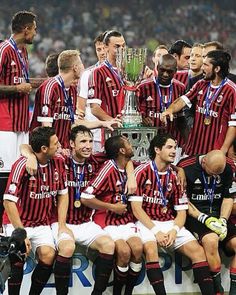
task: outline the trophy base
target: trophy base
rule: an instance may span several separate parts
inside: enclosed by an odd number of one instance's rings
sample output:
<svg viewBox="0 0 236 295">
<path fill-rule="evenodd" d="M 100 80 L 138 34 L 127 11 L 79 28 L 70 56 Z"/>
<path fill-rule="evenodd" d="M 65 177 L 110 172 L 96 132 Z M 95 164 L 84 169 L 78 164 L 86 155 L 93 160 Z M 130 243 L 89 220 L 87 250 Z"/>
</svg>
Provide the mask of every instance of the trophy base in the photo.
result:
<svg viewBox="0 0 236 295">
<path fill-rule="evenodd" d="M 112 133 L 106 129 L 105 133 L 105 137 L 106 139 L 112 136 L 118 135 L 122 135 L 126 136 L 129 140 L 133 148 L 134 154 L 133 160 L 143 162 L 147 161 L 149 158 L 148 150 L 150 143 L 152 139 L 157 133 L 158 129 L 155 127 L 139 127 L 135 128 L 119 128 L 115 129 Z"/>
<path fill-rule="evenodd" d="M 141 115 L 137 114 L 138 115 L 124 115 L 122 118 L 122 122 L 123 128 L 132 128 L 141 127 L 142 125 L 142 119 Z"/>
</svg>

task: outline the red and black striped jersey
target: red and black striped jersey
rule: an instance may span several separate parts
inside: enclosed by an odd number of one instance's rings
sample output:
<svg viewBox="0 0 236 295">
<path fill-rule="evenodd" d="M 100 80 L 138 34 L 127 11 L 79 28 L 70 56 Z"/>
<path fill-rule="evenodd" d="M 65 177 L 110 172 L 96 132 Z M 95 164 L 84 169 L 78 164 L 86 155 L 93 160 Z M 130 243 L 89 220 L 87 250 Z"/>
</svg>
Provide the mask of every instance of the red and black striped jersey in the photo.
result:
<svg viewBox="0 0 236 295">
<path fill-rule="evenodd" d="M 174 118 L 173 122 L 168 121 L 167 126 L 166 126 L 160 121 L 160 117 L 163 110 L 162 109 L 161 98 L 163 102 L 164 110 L 175 100 L 184 94 L 185 88 L 183 84 L 175 79 L 172 80 L 172 84 L 166 86 L 162 85 L 159 85 L 162 97 L 160 97 L 159 92 L 157 89 L 155 78 L 151 78 L 146 80 L 145 80 L 138 86 L 139 108 L 141 113 L 143 117 L 147 117 L 151 119 L 153 123 L 153 126 L 160 128 L 159 131 L 161 133 L 170 133 L 177 141 L 180 147 L 184 142 L 182 137 L 180 133 L 179 123 L 180 117 L 184 116 L 183 112 L 178 113 Z"/>
<path fill-rule="evenodd" d="M 29 129 L 29 95 L 24 93 L 16 93 L 12 94 L 0 93 L 0 131 L 27 132 Z M 0 85 L 17 85 L 25 82 L 22 70 L 22 66 L 18 56 L 14 48 L 7 39 L 6 41 L 0 43 Z M 24 59 L 25 65 L 29 69 L 27 50 L 24 46 L 21 51 L 22 58 Z"/>
<path fill-rule="evenodd" d="M 87 207 L 82 204 L 78 209 L 74 205 L 76 193 L 76 189 L 81 194 L 87 186 L 89 181 L 94 177 L 101 166 L 107 159 L 106 155 L 103 153 L 98 154 L 92 155 L 82 164 L 78 163 L 71 157 L 65 157 L 65 164 L 66 168 L 67 180 L 69 199 L 69 205 L 67 215 L 67 223 L 72 224 L 80 224 L 90 221 L 93 210 Z M 57 210 L 55 210 L 52 219 L 52 223 L 57 221 Z"/>
<path fill-rule="evenodd" d="M 95 103 L 99 104 L 106 113 L 112 117 L 116 117 L 120 113 L 121 109 L 121 103 L 119 100 L 119 94 L 121 87 L 120 81 L 117 74 L 113 73 L 117 70 L 113 68 L 114 72 L 110 70 L 110 68 L 104 63 L 94 69 L 91 74 L 89 80 L 89 84 L 88 99 L 87 103 Z"/>
<path fill-rule="evenodd" d="M 69 139 L 71 127 L 71 120 L 69 110 L 65 102 L 64 93 L 58 81 L 57 77 L 50 78 L 42 83 L 38 89 L 35 96 L 35 102 L 34 109 L 30 130 L 32 130 L 43 123 L 52 123 L 52 127 L 54 127 L 55 131 L 60 143 L 63 148 L 69 148 Z M 77 95 L 77 91 L 75 86 L 71 86 L 67 91 L 69 97 L 71 97 L 74 111 L 75 112 L 76 107 Z"/>
<path fill-rule="evenodd" d="M 38 166 L 37 174 L 33 176 L 29 175 L 26 170 L 26 157 L 21 157 L 13 164 L 11 172 L 9 176 L 7 185 L 4 196 L 4 200 L 9 200 L 15 202 L 17 206 L 21 220 L 24 226 L 29 227 L 44 225 L 49 225 L 51 220 L 53 208 L 58 195 L 63 195 L 67 193 L 66 174 L 64 160 L 58 157 L 55 157 L 48 162 L 48 164 Z M 6 212 L 4 215 L 3 222 L 5 224 L 9 223 Z"/>
<path fill-rule="evenodd" d="M 174 78 L 184 84 L 185 88 L 186 89 L 189 83 L 190 75 L 189 76 L 189 71 L 187 70 L 179 70 L 181 71 L 177 71 L 174 75 Z"/>
<path fill-rule="evenodd" d="M 126 179 L 126 175 L 124 170 L 119 170 L 112 160 L 108 160 L 98 172 L 96 177 L 89 182 L 88 186 L 82 194 L 80 198 L 93 198 L 95 197 L 105 202 L 114 204 L 118 202 L 124 202 L 124 197 L 127 204 L 127 211 L 121 215 L 115 213 L 107 210 L 96 210 L 93 219 L 96 223 L 103 227 L 110 225 L 117 225 L 126 224 L 135 221 L 131 209 L 130 204 L 126 196 L 124 196 L 123 186 L 125 185 Z"/>
<path fill-rule="evenodd" d="M 188 155 L 205 154 L 214 149 L 220 149 L 224 142 L 227 132 L 228 126 L 236 126 L 235 114 L 236 98 L 236 91 L 235 84 L 231 81 L 227 79 L 225 84 L 216 96 L 211 104 L 209 114 L 211 121 L 209 125 L 204 124 L 204 120 L 206 116 L 206 110 L 205 106 L 206 102 L 206 95 L 209 84 L 209 82 L 204 80 L 200 80 L 193 86 L 191 90 L 181 97 L 190 108 L 192 103 L 195 102 L 195 113 L 193 127 L 190 132 L 185 149 L 185 153 Z M 211 86 L 210 92 L 211 98 L 217 93 L 218 87 Z"/>
<path fill-rule="evenodd" d="M 176 172 L 170 167 L 169 170 L 169 177 L 167 171 L 158 173 L 165 197 L 167 202 L 166 207 L 167 210 L 163 210 L 164 207 L 162 202 L 161 193 L 160 195 L 158 184 L 155 173 L 154 168 L 150 160 L 149 162 L 142 164 L 135 169 L 135 173 L 137 184 L 137 196 L 131 197 L 131 201 L 141 201 L 143 210 L 147 213 L 151 220 L 166 221 L 175 219 L 176 213 L 175 211 L 180 210 L 188 210 L 188 201 L 185 193 L 182 193 L 180 185 L 177 180 Z"/>
<path fill-rule="evenodd" d="M 185 158 L 179 162 L 178 166 L 183 168 L 185 172 L 187 183 L 187 195 L 191 203 L 193 203 L 195 207 L 205 214 L 209 214 L 218 217 L 220 216 L 221 205 L 224 198 L 232 198 L 236 192 L 236 188 L 232 186 L 233 172 L 228 158 L 224 171 L 221 174 L 214 176 L 207 175 L 204 171 L 200 163 L 199 155 Z M 212 205 L 212 214 L 210 211 L 210 198 L 205 190 L 212 189 L 213 185 L 214 177 L 216 182 L 213 196 Z M 207 182 L 207 186 L 205 188 L 203 172 L 205 176 Z"/>
</svg>

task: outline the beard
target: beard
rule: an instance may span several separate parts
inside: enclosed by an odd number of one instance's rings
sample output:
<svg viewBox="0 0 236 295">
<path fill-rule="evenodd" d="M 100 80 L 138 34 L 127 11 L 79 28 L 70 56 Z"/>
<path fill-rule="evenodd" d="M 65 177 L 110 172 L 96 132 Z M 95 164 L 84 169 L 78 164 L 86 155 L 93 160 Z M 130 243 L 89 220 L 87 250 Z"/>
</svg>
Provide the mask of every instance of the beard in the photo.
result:
<svg viewBox="0 0 236 295">
<path fill-rule="evenodd" d="M 213 72 L 209 75 L 206 75 L 203 71 L 204 76 L 204 80 L 209 81 L 211 81 L 215 79 L 216 78 L 216 74 L 217 73 Z"/>
</svg>

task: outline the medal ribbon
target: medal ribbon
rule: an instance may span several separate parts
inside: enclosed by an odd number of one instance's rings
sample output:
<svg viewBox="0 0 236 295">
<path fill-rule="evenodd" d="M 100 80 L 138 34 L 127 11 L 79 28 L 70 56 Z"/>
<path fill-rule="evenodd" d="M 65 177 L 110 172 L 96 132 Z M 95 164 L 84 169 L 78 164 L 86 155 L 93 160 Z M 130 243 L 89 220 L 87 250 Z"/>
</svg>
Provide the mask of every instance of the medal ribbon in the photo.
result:
<svg viewBox="0 0 236 295">
<path fill-rule="evenodd" d="M 74 162 L 72 158 L 71 157 L 71 161 L 73 169 L 74 179 L 76 183 L 76 188 L 75 186 L 76 192 L 75 197 L 75 201 L 79 201 L 80 199 L 81 191 L 80 193 L 81 183 L 84 179 L 85 174 L 84 171 L 85 165 L 82 166 L 82 171 L 79 173 L 77 172 L 78 170 L 79 165 Z M 77 177 L 78 175 L 79 174 L 79 178 Z"/>
<path fill-rule="evenodd" d="M 30 83 L 29 76 L 29 72 L 27 68 L 26 64 L 23 57 L 20 52 L 15 41 L 11 36 L 9 40 L 10 43 L 13 47 L 20 61 L 22 68 L 23 75 L 25 79 L 26 82 L 29 83 Z"/>
<path fill-rule="evenodd" d="M 210 183 L 211 187 L 209 187 L 207 179 L 205 175 L 204 171 L 202 171 L 202 175 L 204 183 L 204 193 L 207 194 L 210 205 L 210 213 L 212 213 L 212 207 L 214 196 L 214 194 L 216 186 L 216 179 L 213 175 L 213 180 L 211 184 Z"/>
<path fill-rule="evenodd" d="M 158 81 L 157 77 L 155 80 L 156 84 L 156 88 L 159 96 L 160 97 L 161 111 L 162 112 L 164 112 L 169 106 L 171 104 L 172 94 L 173 89 L 173 85 L 171 84 L 169 88 L 169 95 L 168 99 L 166 103 L 163 101 L 163 97 L 161 92 L 160 85 L 158 82 Z"/>
<path fill-rule="evenodd" d="M 105 64 L 110 70 L 117 78 L 119 81 L 121 86 L 125 85 L 124 84 L 124 83 L 121 77 L 116 70 L 114 70 L 113 66 L 110 64 L 108 60 L 105 60 L 104 62 Z"/>
<path fill-rule="evenodd" d="M 123 204 L 126 204 L 127 202 L 127 198 L 125 194 L 125 186 L 127 179 L 126 171 L 123 176 L 121 172 L 120 172 L 118 167 L 115 161 L 113 159 L 112 161 L 119 174 L 119 176 L 121 184 L 122 189 L 121 200 Z"/>
<path fill-rule="evenodd" d="M 161 200 L 161 202 L 164 207 L 168 206 L 167 205 L 166 195 L 165 197 L 165 195 L 167 190 L 167 186 L 169 182 L 170 176 L 170 170 L 167 170 L 166 184 L 164 188 L 164 186 L 162 186 L 158 172 L 158 171 L 155 161 L 152 161 L 152 166 L 153 166 L 156 178 L 156 182 L 158 187 L 158 190 L 160 194 L 162 202 Z"/>
<path fill-rule="evenodd" d="M 46 178 L 46 173 L 43 173 L 42 167 L 40 165 L 38 161 L 38 169 L 40 177 L 42 184 L 43 186 L 43 183 L 47 181 Z M 49 173 L 49 179 L 52 178 L 51 168 L 50 161 L 48 161 L 47 166 L 43 166 L 45 167 L 48 167 Z M 44 180 L 44 176 L 45 174 L 45 178 Z"/>
<path fill-rule="evenodd" d="M 59 83 L 59 85 L 60 85 L 64 95 L 64 101 L 66 106 L 67 106 L 70 116 L 70 118 L 73 125 L 74 122 L 74 112 L 71 96 L 67 94 L 67 92 L 65 88 L 64 82 L 61 76 L 59 75 L 58 74 L 57 79 Z"/>
<path fill-rule="evenodd" d="M 211 105 L 215 99 L 218 95 L 225 84 L 227 80 L 228 79 L 223 79 L 220 84 L 217 90 L 211 97 L 210 99 L 210 95 L 211 83 L 209 82 L 205 99 L 205 108 L 206 112 L 205 117 L 210 117 L 210 109 Z"/>
</svg>

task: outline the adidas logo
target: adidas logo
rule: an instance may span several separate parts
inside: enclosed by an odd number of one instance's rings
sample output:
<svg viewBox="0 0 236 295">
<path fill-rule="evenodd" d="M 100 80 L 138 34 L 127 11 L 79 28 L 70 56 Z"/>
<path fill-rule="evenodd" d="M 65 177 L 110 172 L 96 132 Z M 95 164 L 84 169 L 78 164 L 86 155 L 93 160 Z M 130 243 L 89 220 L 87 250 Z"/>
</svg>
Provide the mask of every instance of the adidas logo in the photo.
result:
<svg viewBox="0 0 236 295">
<path fill-rule="evenodd" d="M 201 183 L 200 179 L 196 179 L 194 183 L 195 184 L 201 184 Z"/>
<path fill-rule="evenodd" d="M 150 180 L 148 179 L 145 183 L 145 185 L 147 185 L 150 184 L 148 185 L 152 184 Z"/>
<path fill-rule="evenodd" d="M 117 179 L 116 186 L 120 186 L 122 183 L 118 180 Z"/>
<path fill-rule="evenodd" d="M 11 66 L 15 66 L 16 64 L 13 59 L 11 62 Z"/>
<path fill-rule="evenodd" d="M 108 82 L 112 81 L 112 79 L 108 77 L 107 77 L 105 81 Z"/>
<path fill-rule="evenodd" d="M 153 99 L 150 95 L 149 97 L 147 97 L 146 101 L 153 101 Z"/>
<path fill-rule="evenodd" d="M 37 179 L 33 176 L 32 176 L 28 179 L 32 181 L 36 180 Z"/>
<path fill-rule="evenodd" d="M 199 94 L 203 94 L 203 90 L 201 90 L 197 93 Z"/>
</svg>

